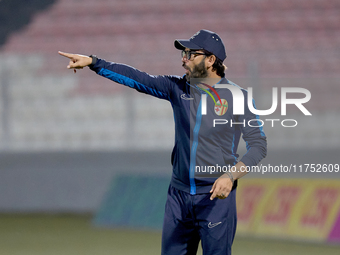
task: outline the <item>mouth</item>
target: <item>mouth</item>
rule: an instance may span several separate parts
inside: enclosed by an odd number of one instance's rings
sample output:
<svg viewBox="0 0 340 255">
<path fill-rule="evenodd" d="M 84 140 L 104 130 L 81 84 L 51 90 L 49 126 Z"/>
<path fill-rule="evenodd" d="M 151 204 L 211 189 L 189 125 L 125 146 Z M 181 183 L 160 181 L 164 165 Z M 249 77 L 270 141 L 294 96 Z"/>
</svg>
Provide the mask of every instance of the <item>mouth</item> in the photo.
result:
<svg viewBox="0 0 340 255">
<path fill-rule="evenodd" d="M 188 67 L 184 64 L 181 66 L 187 71 L 184 73 L 189 74 L 190 70 L 189 67 Z"/>
</svg>

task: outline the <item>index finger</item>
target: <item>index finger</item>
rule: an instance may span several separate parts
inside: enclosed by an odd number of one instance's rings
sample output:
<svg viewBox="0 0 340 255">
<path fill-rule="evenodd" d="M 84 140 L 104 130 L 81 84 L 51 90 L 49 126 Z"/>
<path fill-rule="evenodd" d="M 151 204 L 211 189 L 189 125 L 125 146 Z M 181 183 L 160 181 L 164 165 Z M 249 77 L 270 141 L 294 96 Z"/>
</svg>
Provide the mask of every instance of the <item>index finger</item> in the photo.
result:
<svg viewBox="0 0 340 255">
<path fill-rule="evenodd" d="M 217 189 L 215 189 L 212 195 L 211 194 L 210 200 L 213 200 L 217 195 Z"/>
<path fill-rule="evenodd" d="M 215 181 L 210 191 L 211 194 L 215 189 L 216 183 L 216 182 L 217 181 Z"/>
<path fill-rule="evenodd" d="M 67 53 L 59 51 L 58 52 L 59 54 L 66 57 L 70 59 L 73 59 L 75 54 Z"/>
</svg>

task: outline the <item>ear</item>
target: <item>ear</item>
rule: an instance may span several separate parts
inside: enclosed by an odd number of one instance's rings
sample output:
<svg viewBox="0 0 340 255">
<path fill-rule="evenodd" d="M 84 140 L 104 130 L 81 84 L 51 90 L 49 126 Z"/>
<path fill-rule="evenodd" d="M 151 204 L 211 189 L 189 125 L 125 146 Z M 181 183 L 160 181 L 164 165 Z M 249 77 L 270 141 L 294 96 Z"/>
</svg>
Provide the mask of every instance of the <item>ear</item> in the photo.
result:
<svg viewBox="0 0 340 255">
<path fill-rule="evenodd" d="M 212 55 L 206 58 L 206 67 L 208 68 L 213 67 L 211 66 L 215 63 L 216 57 L 217 56 Z"/>
</svg>

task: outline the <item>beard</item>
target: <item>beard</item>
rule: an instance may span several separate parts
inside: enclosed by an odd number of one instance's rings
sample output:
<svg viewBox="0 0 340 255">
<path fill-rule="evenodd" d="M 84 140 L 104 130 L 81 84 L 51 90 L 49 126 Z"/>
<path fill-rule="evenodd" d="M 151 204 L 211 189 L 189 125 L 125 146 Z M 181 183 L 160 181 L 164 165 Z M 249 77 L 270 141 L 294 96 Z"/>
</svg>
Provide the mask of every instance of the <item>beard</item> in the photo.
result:
<svg viewBox="0 0 340 255">
<path fill-rule="evenodd" d="M 206 67 L 205 66 L 205 65 L 204 58 L 200 63 L 193 67 L 192 69 L 188 67 L 184 64 L 182 65 L 189 70 L 189 74 L 186 75 L 186 78 L 187 82 L 190 82 L 190 79 L 193 78 L 206 78 L 208 76 L 208 72 Z"/>
</svg>

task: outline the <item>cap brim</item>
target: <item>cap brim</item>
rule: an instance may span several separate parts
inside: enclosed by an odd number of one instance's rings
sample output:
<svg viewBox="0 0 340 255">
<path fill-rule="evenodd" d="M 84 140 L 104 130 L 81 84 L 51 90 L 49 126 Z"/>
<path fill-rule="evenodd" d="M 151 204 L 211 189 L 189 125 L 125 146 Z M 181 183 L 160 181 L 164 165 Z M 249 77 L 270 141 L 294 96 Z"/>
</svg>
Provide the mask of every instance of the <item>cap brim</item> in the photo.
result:
<svg viewBox="0 0 340 255">
<path fill-rule="evenodd" d="M 194 50 L 196 50 L 203 49 L 201 47 L 193 43 L 189 40 L 175 40 L 174 45 L 177 49 L 181 50 L 185 50 L 183 49 L 187 48 Z"/>
</svg>

